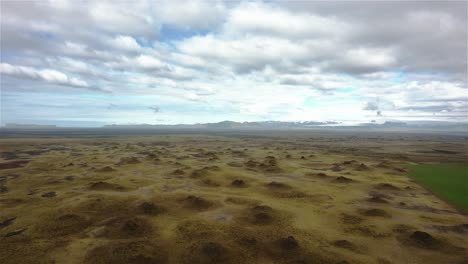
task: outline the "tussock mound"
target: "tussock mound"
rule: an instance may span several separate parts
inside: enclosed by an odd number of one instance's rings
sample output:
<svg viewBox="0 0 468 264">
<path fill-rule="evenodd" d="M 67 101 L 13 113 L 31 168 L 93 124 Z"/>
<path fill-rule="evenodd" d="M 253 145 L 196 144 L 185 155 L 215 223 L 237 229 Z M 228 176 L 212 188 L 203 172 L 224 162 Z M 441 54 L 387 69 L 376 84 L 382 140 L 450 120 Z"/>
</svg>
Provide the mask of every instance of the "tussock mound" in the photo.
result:
<svg viewBox="0 0 468 264">
<path fill-rule="evenodd" d="M 231 186 L 236 187 L 246 187 L 247 185 L 244 180 L 236 179 L 231 182 Z"/>
<path fill-rule="evenodd" d="M 69 213 L 58 216 L 52 216 L 44 218 L 40 218 L 36 225 L 35 229 L 41 234 L 46 237 L 64 236 L 79 233 L 83 231 L 91 224 L 87 217 L 83 215 L 73 213 Z"/>
<path fill-rule="evenodd" d="M 243 217 L 247 222 L 256 225 L 266 225 L 274 223 L 272 222 L 277 222 L 278 218 L 278 214 L 275 210 L 268 206 L 262 205 L 257 205 L 246 210 Z"/>
<path fill-rule="evenodd" d="M 115 184 L 102 181 L 97 182 L 91 183 L 89 185 L 89 189 L 92 190 L 98 191 L 100 190 L 121 191 L 125 191 L 126 189 L 126 188 L 118 184 Z"/>
<path fill-rule="evenodd" d="M 177 169 L 175 170 L 170 174 L 175 175 L 181 176 L 179 175 L 185 175 L 185 171 L 184 171 L 180 169 Z"/>
<path fill-rule="evenodd" d="M 41 195 L 41 197 L 47 198 L 51 198 L 56 196 L 56 192 L 51 191 L 53 192 L 48 192 Z"/>
<path fill-rule="evenodd" d="M 328 170 L 335 172 L 339 172 L 345 170 L 338 164 L 333 164 L 333 166 Z"/>
<path fill-rule="evenodd" d="M 4 193 L 8 192 L 9 189 L 5 186 L 1 185 L 0 186 L 0 193 Z"/>
<path fill-rule="evenodd" d="M 368 209 L 360 210 L 360 213 L 365 216 L 380 217 L 384 217 L 388 218 L 392 216 L 391 215 L 385 211 L 381 209 L 373 208 L 372 209 Z"/>
<path fill-rule="evenodd" d="M 200 197 L 192 195 L 190 195 L 188 196 L 182 200 L 183 203 L 185 208 L 188 208 L 193 210 L 197 210 L 199 211 L 208 209 L 214 205 L 213 203 Z"/>
<path fill-rule="evenodd" d="M 158 215 L 163 213 L 167 211 L 165 207 L 160 206 L 153 204 L 155 203 L 147 202 L 142 202 L 138 207 L 138 211 L 146 215 Z"/>
<path fill-rule="evenodd" d="M 138 164 L 142 162 L 137 158 L 135 157 L 125 157 L 121 158 L 119 162 L 115 164 L 121 166 L 121 165 L 125 165 Z"/>
<path fill-rule="evenodd" d="M 356 170 L 361 171 L 366 171 L 371 169 L 366 165 L 363 163 L 361 163 L 356 169 Z"/>
<path fill-rule="evenodd" d="M 337 240 L 332 243 L 335 247 L 337 247 L 342 248 L 350 250 L 355 250 L 355 245 L 347 240 Z"/>
<path fill-rule="evenodd" d="M 192 172 L 190 176 L 192 178 L 199 178 L 209 174 L 212 171 L 218 171 L 221 169 L 217 166 L 208 166 L 200 169 L 197 169 Z"/>
<path fill-rule="evenodd" d="M 69 181 L 74 181 L 75 179 L 75 177 L 73 176 L 66 176 L 65 175 L 64 180 Z"/>
<path fill-rule="evenodd" d="M 335 178 L 334 181 L 336 183 L 350 183 L 354 181 L 354 180 L 351 179 L 344 176 L 339 176 Z"/>
<path fill-rule="evenodd" d="M 421 231 L 414 231 L 409 237 L 409 238 L 413 245 L 423 248 L 429 249 L 433 249 L 438 248 L 441 244 L 441 242 L 428 233 Z"/>
<path fill-rule="evenodd" d="M 342 162 L 343 165 L 357 164 L 359 162 L 355 160 L 350 160 Z"/>
<path fill-rule="evenodd" d="M 248 168 L 253 168 L 257 167 L 260 163 L 253 160 L 249 160 L 243 164 Z"/>
<path fill-rule="evenodd" d="M 383 196 L 379 195 L 373 195 L 366 200 L 367 201 L 373 203 L 380 203 L 385 204 L 383 203 L 388 203 L 388 202 Z"/>
<path fill-rule="evenodd" d="M 380 183 L 375 186 L 375 189 L 382 190 L 397 191 L 401 189 L 391 184 L 387 183 Z"/>
<path fill-rule="evenodd" d="M 97 169 L 96 168 L 96 172 L 113 172 L 116 170 L 114 169 L 113 168 L 109 166 L 105 166 L 105 167 Z"/>
<path fill-rule="evenodd" d="M 297 240 L 292 236 L 289 236 L 285 238 L 280 238 L 277 242 L 278 246 L 283 250 L 294 250 L 299 248 L 299 244 Z"/>
<path fill-rule="evenodd" d="M 248 168 L 253 169 L 259 169 L 265 172 L 276 173 L 280 172 L 283 170 L 278 166 L 278 162 L 274 156 L 267 156 L 262 163 L 253 160 L 249 160 L 243 164 Z"/>
<path fill-rule="evenodd" d="M 230 162 L 226 164 L 229 166 L 234 167 L 242 167 L 242 164 L 238 162 Z"/>
</svg>

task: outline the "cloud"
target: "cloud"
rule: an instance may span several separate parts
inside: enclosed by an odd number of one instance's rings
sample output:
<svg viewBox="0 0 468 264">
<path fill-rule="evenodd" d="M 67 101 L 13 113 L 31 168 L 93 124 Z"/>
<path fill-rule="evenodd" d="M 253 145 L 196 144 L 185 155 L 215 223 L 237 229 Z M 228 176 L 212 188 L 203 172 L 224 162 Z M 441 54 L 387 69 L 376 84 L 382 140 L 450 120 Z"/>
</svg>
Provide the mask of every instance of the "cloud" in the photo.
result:
<svg viewBox="0 0 468 264">
<path fill-rule="evenodd" d="M 226 9 L 223 2 L 219 1 L 193 1 L 167 0 L 165 1 L 158 1 L 158 7 L 155 11 L 156 15 L 161 21 L 162 23 L 185 29 L 210 29 L 219 25 L 225 15 Z"/>
<path fill-rule="evenodd" d="M 286 39 L 282 39 L 258 36 L 254 36 L 242 39 L 238 39 L 232 40 L 219 38 L 213 35 L 193 37 L 177 43 L 178 49 L 184 53 L 194 56 L 199 56 L 205 60 L 217 63 L 230 65 L 236 72 L 245 73 L 257 70 L 263 70 L 267 65 L 277 66 L 286 65 L 292 61 L 301 61 L 307 58 L 308 54 L 307 48 Z"/>
<path fill-rule="evenodd" d="M 76 78 L 70 77 L 63 73 L 59 71 L 48 69 L 38 70 L 30 67 L 18 66 L 13 65 L 6 63 L 0 63 L 0 73 L 3 74 L 13 76 L 19 78 L 26 78 L 43 81 L 49 83 L 69 86 L 78 87 L 83 87 L 87 88 L 91 86 L 85 81 Z"/>
<path fill-rule="evenodd" d="M 133 37 L 120 35 L 111 40 L 110 42 L 115 48 L 120 49 L 126 51 L 138 51 L 142 48 L 141 47 Z"/>
<path fill-rule="evenodd" d="M 12 122 L 16 118 L 25 120 L 27 116 L 20 111 L 30 98 L 51 98 L 50 106 L 62 101 L 76 102 L 75 108 L 90 111 L 88 118 L 94 118 L 100 122 L 154 122 L 154 117 L 147 107 L 157 101 L 164 109 L 160 119 L 175 122 L 211 122 L 229 119 L 240 121 L 265 119 L 286 120 L 334 119 L 368 120 L 369 113 L 386 118 L 400 117 L 420 119 L 433 115 L 441 119 L 465 115 L 468 90 L 466 73 L 467 3 L 462 1 L 449 3 L 420 1 L 401 2 L 265 1 L 157 1 L 142 0 L 134 3 L 107 1 L 68 1 L 2 2 L 1 36 L 2 60 L 2 98 L 9 102 L 2 109 Z M 70 111 L 56 114 L 66 118 L 86 118 Z M 36 119 L 51 119 L 50 113 L 37 111 Z M 112 111 L 96 111 L 110 104 L 119 106 Z M 69 89 L 65 86 L 89 89 Z M 28 105 L 33 113 L 36 106 Z"/>
<path fill-rule="evenodd" d="M 155 113 L 159 113 L 160 111 L 160 107 L 158 106 L 152 106 L 148 108 L 150 109 Z"/>
<path fill-rule="evenodd" d="M 350 31 L 349 25 L 332 17 L 325 17 L 313 14 L 301 13 L 293 13 L 275 6 L 266 3 L 252 2 L 242 2 L 230 12 L 224 29 L 230 34 L 237 34 L 241 35 L 245 34 L 273 36 L 279 36 L 287 38 L 299 38 L 299 39 L 332 37 L 336 35 L 340 35 L 345 34 Z"/>
<path fill-rule="evenodd" d="M 364 110 L 370 110 L 372 111 L 379 110 L 379 106 L 378 106 L 377 102 L 367 102 L 365 108 L 364 106 Z"/>
<path fill-rule="evenodd" d="M 137 57 L 136 60 L 137 65 L 143 68 L 151 69 L 160 68 L 166 65 L 163 62 L 157 58 L 151 56 L 145 55 L 141 55 Z"/>
</svg>

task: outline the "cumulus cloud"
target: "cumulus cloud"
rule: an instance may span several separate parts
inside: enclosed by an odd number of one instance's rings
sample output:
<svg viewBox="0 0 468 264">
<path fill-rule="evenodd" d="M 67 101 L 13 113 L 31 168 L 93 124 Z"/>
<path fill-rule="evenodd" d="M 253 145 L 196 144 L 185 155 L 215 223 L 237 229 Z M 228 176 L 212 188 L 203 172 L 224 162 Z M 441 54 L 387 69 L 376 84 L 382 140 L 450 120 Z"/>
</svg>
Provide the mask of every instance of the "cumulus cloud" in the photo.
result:
<svg viewBox="0 0 468 264">
<path fill-rule="evenodd" d="M 50 69 L 44 69 L 40 70 L 29 67 L 19 66 L 13 65 L 6 63 L 0 63 L 0 73 L 3 74 L 13 76 L 19 78 L 25 78 L 47 82 L 49 83 L 63 85 L 77 87 L 90 87 L 88 83 L 85 81 L 72 77 L 71 78 L 62 72 Z"/>
<path fill-rule="evenodd" d="M 142 48 L 141 47 L 133 37 L 120 35 L 110 40 L 110 44 L 119 49 L 126 51 L 138 51 Z"/>
</svg>

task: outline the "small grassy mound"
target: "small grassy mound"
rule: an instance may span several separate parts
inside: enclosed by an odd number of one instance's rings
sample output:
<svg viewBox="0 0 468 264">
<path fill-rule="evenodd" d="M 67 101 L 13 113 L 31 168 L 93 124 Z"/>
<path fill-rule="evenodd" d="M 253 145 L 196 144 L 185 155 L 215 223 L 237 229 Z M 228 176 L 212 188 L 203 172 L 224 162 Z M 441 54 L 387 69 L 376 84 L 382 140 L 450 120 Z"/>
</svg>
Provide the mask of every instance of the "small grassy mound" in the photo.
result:
<svg viewBox="0 0 468 264">
<path fill-rule="evenodd" d="M 422 185 L 430 190 L 465 213 L 468 213 L 468 164 L 426 164 L 422 165 L 415 165 L 409 166 L 410 172 L 410 176 Z"/>
</svg>

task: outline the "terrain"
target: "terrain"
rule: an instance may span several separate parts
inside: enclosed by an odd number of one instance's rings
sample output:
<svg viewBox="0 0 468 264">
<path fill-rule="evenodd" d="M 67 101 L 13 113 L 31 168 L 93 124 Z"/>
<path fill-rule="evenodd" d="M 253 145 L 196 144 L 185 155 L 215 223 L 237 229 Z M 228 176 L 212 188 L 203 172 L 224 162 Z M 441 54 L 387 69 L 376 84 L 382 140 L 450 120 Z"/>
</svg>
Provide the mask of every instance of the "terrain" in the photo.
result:
<svg viewBox="0 0 468 264">
<path fill-rule="evenodd" d="M 409 177 L 409 166 L 435 164 L 467 164 L 466 138 L 461 136 L 371 133 L 279 132 L 266 133 L 261 131 L 254 133 L 171 134 L 110 136 L 106 135 L 5 136 L 0 139 L 0 263 L 343 263 L 468 263 L 468 217 L 453 206 Z"/>
</svg>

